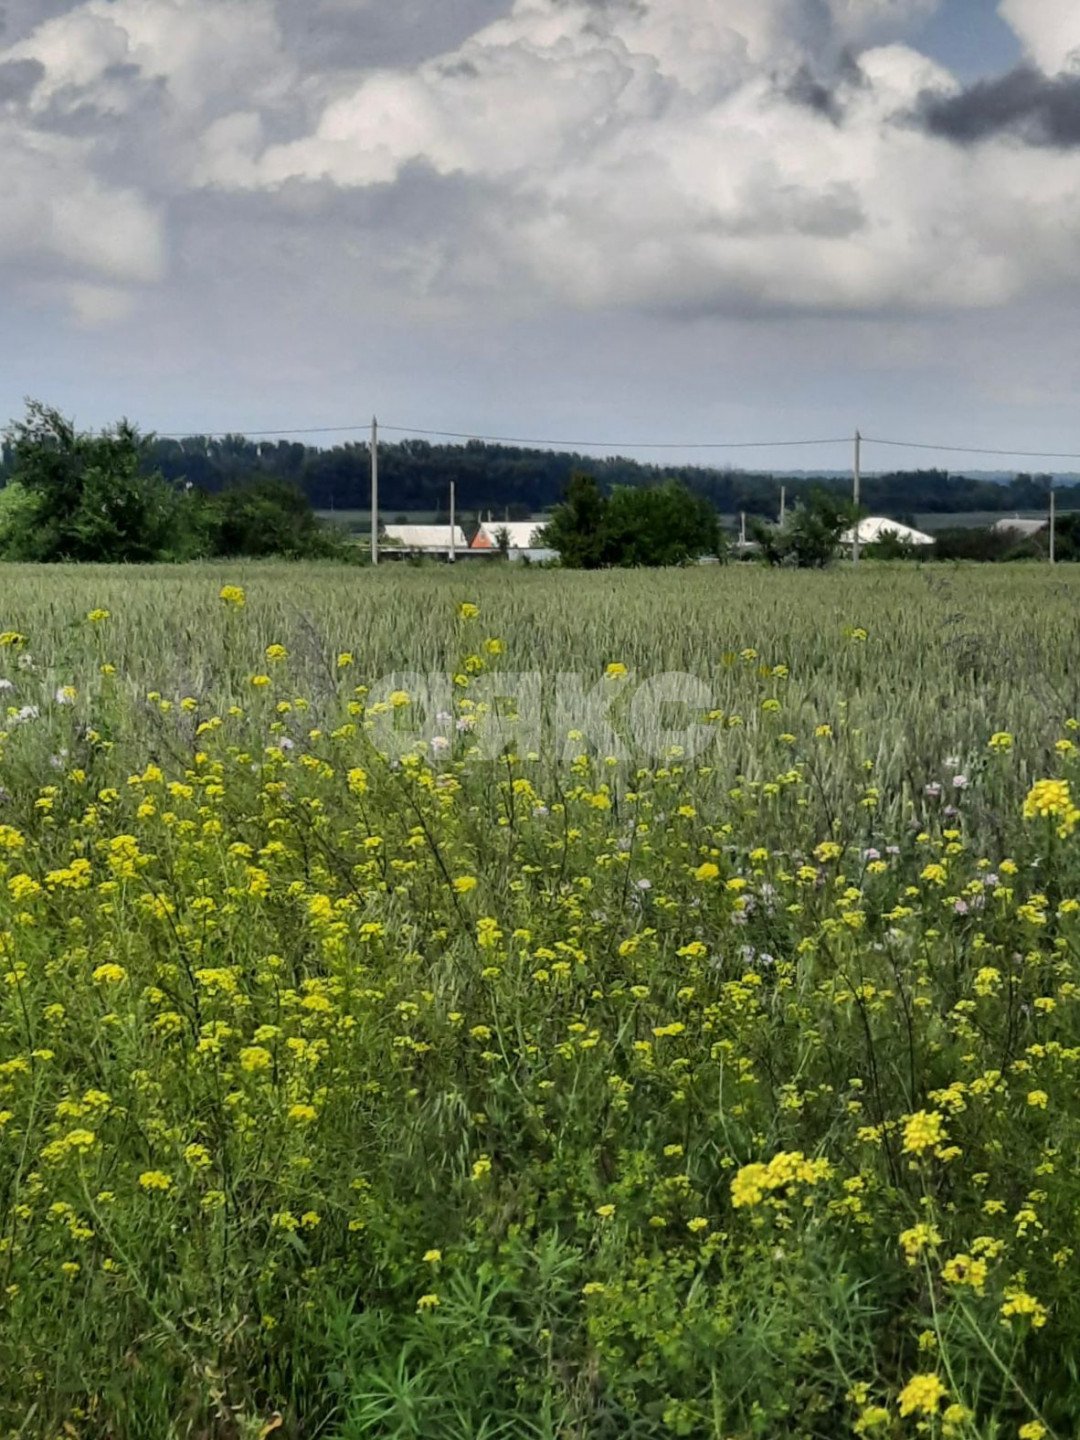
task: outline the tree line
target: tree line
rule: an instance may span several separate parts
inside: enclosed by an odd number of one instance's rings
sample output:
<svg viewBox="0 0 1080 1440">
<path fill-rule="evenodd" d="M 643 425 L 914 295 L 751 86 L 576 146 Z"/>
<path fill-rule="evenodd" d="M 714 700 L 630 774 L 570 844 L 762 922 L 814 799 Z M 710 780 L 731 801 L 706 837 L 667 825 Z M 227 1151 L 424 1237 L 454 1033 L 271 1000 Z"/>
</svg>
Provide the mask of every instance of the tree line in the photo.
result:
<svg viewBox="0 0 1080 1440">
<path fill-rule="evenodd" d="M 363 457 L 365 447 L 343 447 L 323 453 L 295 443 L 264 446 L 237 436 L 225 441 L 163 441 L 142 435 L 126 420 L 98 432 L 81 432 L 55 409 L 31 400 L 24 417 L 4 431 L 0 485 L 0 560 L 138 562 L 251 555 L 362 558 L 342 528 L 320 522 L 302 478 L 307 463 Z M 508 516 L 550 506 L 553 511 L 544 539 L 570 568 L 685 564 L 703 556 L 727 557 L 728 545 L 718 518 L 721 500 L 747 508 L 754 551 L 771 565 L 828 565 L 838 552 L 841 534 L 855 519 L 846 484 L 789 485 L 787 519 L 778 527 L 766 488 L 756 511 L 740 491 L 718 496 L 709 486 L 774 483 L 770 478 L 681 469 L 670 472 L 615 459 L 560 472 L 574 457 L 473 444 L 449 448 L 410 440 L 388 448 L 390 458 L 384 514 L 417 503 L 424 490 L 394 489 L 394 466 L 418 458 L 427 485 L 434 475 L 456 474 L 461 509 L 486 508 L 478 498 L 505 461 L 518 478 L 495 502 Z M 1048 477 L 1017 476 L 1010 486 L 990 486 L 937 472 L 921 472 L 903 493 L 908 503 L 929 507 L 929 476 L 937 476 L 936 501 L 955 506 L 962 487 L 977 484 L 968 500 L 984 509 L 1040 508 Z M 1044 554 L 1046 537 L 1009 537 L 986 530 L 945 532 L 922 558 L 1013 559 Z M 1069 513 L 1070 490 L 1060 490 L 1059 559 L 1080 558 L 1080 504 Z M 904 477 L 881 477 L 866 482 L 867 505 L 895 515 L 903 506 L 874 504 Z M 907 554 L 902 544 L 887 540 L 878 551 L 884 559 Z M 473 467 L 468 484 L 452 468 L 451 455 Z M 529 470 L 532 461 L 560 464 L 558 487 L 555 473 Z M 526 500 L 538 488 L 546 500 Z"/>
<path fill-rule="evenodd" d="M 548 510 L 563 497 L 573 474 L 592 475 L 606 494 L 618 487 L 649 488 L 673 479 L 723 513 L 775 518 L 779 511 L 782 486 L 793 503 L 819 490 L 842 496 L 850 491 L 850 475 L 804 477 L 692 466 L 657 466 L 622 457 L 604 458 L 473 441 L 462 444 L 435 444 L 419 438 L 380 444 L 380 485 L 385 513 L 445 512 L 451 480 L 455 483 L 461 512 L 490 510 L 501 518 L 523 518 Z M 179 487 L 191 486 L 206 495 L 215 495 L 255 481 L 272 481 L 298 488 L 317 511 L 362 510 L 370 503 L 370 452 L 367 443 L 348 443 L 324 449 L 286 439 L 267 441 L 237 435 L 221 437 L 193 436 L 182 439 L 146 437 L 141 452 L 141 469 Z M 917 514 L 986 511 L 1002 513 L 1045 507 L 1050 476 L 1019 473 L 1006 482 L 931 469 L 895 471 L 863 478 L 862 497 L 867 510 L 911 522 Z M 0 487 L 14 475 L 16 443 L 9 435 L 0 448 Z M 1057 488 L 1060 508 L 1080 510 L 1080 483 Z"/>
</svg>

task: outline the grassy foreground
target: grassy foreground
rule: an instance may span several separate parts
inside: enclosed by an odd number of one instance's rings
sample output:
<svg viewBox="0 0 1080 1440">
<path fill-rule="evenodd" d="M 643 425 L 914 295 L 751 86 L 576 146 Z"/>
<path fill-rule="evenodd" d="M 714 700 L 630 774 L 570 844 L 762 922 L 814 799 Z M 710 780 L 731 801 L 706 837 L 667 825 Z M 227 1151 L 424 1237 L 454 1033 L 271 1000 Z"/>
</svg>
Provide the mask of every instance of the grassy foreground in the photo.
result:
<svg viewBox="0 0 1080 1440">
<path fill-rule="evenodd" d="M 4 569 L 0 592 L 0 1435 L 115 1440 L 137 1437 L 413 1437 L 425 1440 L 952 1436 L 975 1440 L 1064 1440 L 1080 1431 L 1077 1145 L 1080 1140 L 1080 836 L 1072 792 L 1080 714 L 1080 575 L 1024 567 L 948 572 L 870 565 L 820 576 L 713 569 L 655 576 L 264 566 L 141 571 Z M 607 705 L 629 753 L 614 765 L 557 706 L 538 730 L 509 723 L 519 671 L 574 674 Z M 660 721 L 633 708 L 636 687 L 671 670 L 698 677 L 698 750 L 655 752 Z M 447 671 L 453 698 L 422 746 L 407 743 L 421 705 L 413 672 Z M 491 746 L 497 708 L 508 748 Z"/>
</svg>

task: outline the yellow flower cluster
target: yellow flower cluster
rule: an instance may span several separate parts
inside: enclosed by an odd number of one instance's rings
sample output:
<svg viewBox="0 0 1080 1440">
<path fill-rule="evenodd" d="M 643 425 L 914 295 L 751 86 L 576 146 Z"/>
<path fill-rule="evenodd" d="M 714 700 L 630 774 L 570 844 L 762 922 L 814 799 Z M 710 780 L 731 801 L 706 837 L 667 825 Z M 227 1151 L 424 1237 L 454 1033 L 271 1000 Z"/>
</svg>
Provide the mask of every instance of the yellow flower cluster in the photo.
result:
<svg viewBox="0 0 1080 1440">
<path fill-rule="evenodd" d="M 1042 818 L 1055 822 L 1056 833 L 1063 840 L 1071 835 L 1080 821 L 1080 809 L 1073 803 L 1068 780 L 1045 779 L 1036 782 L 1025 799 L 1023 813 L 1026 820 Z"/>
<path fill-rule="evenodd" d="M 782 1198 L 803 1186 L 813 1186 L 829 1179 L 834 1172 L 830 1164 L 825 1158 L 809 1159 L 800 1152 L 780 1152 L 766 1164 L 754 1163 L 741 1168 L 731 1183 L 732 1204 L 736 1208 L 751 1207 L 759 1204 L 767 1198 Z"/>
</svg>

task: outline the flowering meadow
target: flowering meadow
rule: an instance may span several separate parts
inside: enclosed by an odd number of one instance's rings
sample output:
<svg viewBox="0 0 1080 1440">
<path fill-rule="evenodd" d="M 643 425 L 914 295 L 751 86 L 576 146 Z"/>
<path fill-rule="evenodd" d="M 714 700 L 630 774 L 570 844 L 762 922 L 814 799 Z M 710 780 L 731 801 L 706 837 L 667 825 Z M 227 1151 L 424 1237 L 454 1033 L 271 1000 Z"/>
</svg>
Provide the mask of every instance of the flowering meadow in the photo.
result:
<svg viewBox="0 0 1080 1440">
<path fill-rule="evenodd" d="M 0 1436 L 84 1440 L 411 1437 L 415 1440 L 834 1440 L 838 1437 L 1062 1440 L 1080 1434 L 1080 577 L 1024 566 L 936 572 L 871 564 L 824 574 L 721 570 L 583 576 L 461 564 L 454 570 L 241 566 L 117 570 L 7 567 L 0 579 Z M 490 744 L 493 709 L 521 717 L 513 676 L 576 674 L 626 741 L 619 756 L 558 715 Z M 693 744 L 662 747 L 631 704 L 635 688 L 666 671 L 700 682 Z M 420 698 L 399 675 L 447 674 L 449 706 L 419 724 Z"/>
</svg>

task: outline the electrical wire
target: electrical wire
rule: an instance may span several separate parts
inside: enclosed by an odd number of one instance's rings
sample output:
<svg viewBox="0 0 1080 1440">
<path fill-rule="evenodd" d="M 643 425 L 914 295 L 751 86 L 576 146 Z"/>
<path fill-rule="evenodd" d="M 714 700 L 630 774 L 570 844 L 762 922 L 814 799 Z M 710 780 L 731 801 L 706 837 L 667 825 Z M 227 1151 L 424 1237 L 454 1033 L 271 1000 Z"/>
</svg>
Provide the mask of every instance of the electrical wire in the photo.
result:
<svg viewBox="0 0 1080 1440">
<path fill-rule="evenodd" d="M 722 451 L 823 447 L 850 444 L 852 437 L 725 442 L 655 441 L 601 441 L 513 436 L 442 430 L 379 423 L 379 433 L 498 444 L 574 449 Z M 1014 458 L 1080 460 L 1080 452 L 1056 452 L 917 442 L 862 435 L 862 444 L 923 451 Z M 150 432 L 160 439 L 226 438 L 236 436 L 243 439 L 358 433 L 365 433 L 371 428 L 366 425 L 341 425 L 267 429 L 199 430 Z"/>
<path fill-rule="evenodd" d="M 1080 452 L 1054 452 L 1000 449 L 904 441 L 863 436 L 863 443 L 900 448 L 1005 457 L 1057 459 L 1069 459 L 1080 460 Z"/>
<path fill-rule="evenodd" d="M 827 446 L 850 443 L 850 437 L 819 439 L 740 442 L 687 442 L 595 441 L 492 435 L 424 429 L 379 424 L 379 429 L 394 433 L 508 444 L 561 447 L 616 449 L 646 449 L 727 450 Z"/>
<path fill-rule="evenodd" d="M 198 429 L 170 432 L 153 430 L 149 433 L 156 438 L 178 440 L 204 438 L 208 439 L 237 437 L 241 439 L 299 435 L 309 435 L 366 431 L 370 429 L 370 425 L 349 425 L 266 430 L 258 429 L 241 429 L 221 430 Z"/>
<path fill-rule="evenodd" d="M 836 445 L 848 443 L 848 438 L 739 442 L 689 442 L 591 441 L 480 434 L 476 432 L 455 432 L 379 423 L 378 431 L 409 436 L 433 437 L 490 443 L 590 449 L 666 449 L 707 450 L 783 448 Z M 152 433 L 162 439 L 218 438 L 235 436 L 246 438 L 367 432 L 371 426 L 353 425 L 277 429 L 273 430 L 254 429 L 218 431 L 196 430 Z"/>
</svg>

